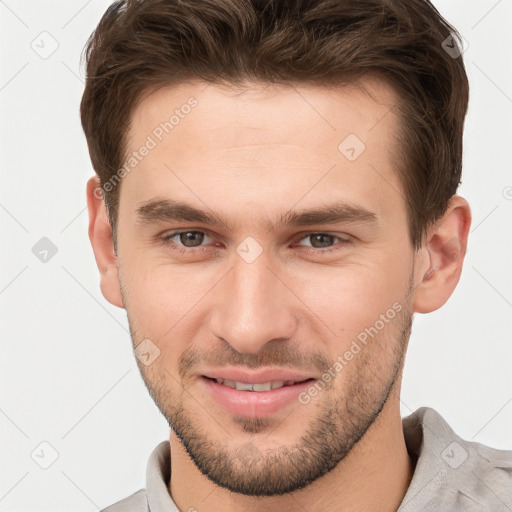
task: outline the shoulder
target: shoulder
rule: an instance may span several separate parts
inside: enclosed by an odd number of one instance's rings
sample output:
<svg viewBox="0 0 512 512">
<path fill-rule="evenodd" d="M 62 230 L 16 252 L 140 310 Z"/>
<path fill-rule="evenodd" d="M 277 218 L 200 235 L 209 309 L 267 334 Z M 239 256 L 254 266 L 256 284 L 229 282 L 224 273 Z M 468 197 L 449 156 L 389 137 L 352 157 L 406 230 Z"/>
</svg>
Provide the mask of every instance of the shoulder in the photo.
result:
<svg viewBox="0 0 512 512">
<path fill-rule="evenodd" d="M 101 512 L 148 512 L 147 498 L 145 489 L 141 489 L 128 497 L 102 510 Z"/>
<path fill-rule="evenodd" d="M 452 476 L 452 481 L 457 483 L 459 492 L 465 493 L 476 502 L 488 506 L 490 503 L 495 511 L 512 509 L 512 451 L 506 450 L 500 450 L 475 442 L 468 441 L 458 438 L 449 444 L 442 455 Z"/>
<path fill-rule="evenodd" d="M 426 502 L 444 510 L 487 511 L 512 510 L 512 451 L 495 449 L 477 442 L 466 441 L 454 433 L 446 421 L 435 410 L 423 407 L 404 420 L 404 433 L 409 440 L 408 447 L 419 456 L 417 467 L 408 498 L 418 498 L 422 494 Z"/>
<path fill-rule="evenodd" d="M 417 411 L 423 418 L 424 429 L 428 429 L 435 439 L 431 443 L 438 448 L 444 448 L 440 455 L 446 464 L 451 468 L 462 467 L 467 461 L 474 471 L 482 470 L 484 472 L 494 468 L 508 470 L 504 472 L 512 479 L 512 451 L 497 449 L 491 447 L 477 442 L 469 441 L 463 439 L 457 435 L 439 413 L 430 408 L 423 407 Z"/>
</svg>

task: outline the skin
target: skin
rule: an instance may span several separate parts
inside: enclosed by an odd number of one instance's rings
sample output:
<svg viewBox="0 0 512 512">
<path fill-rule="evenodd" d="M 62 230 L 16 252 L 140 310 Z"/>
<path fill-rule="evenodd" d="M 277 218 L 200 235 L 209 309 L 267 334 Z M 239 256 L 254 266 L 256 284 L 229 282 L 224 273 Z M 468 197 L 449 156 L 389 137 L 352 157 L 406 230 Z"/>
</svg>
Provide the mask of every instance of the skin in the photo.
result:
<svg viewBox="0 0 512 512">
<path fill-rule="evenodd" d="M 94 177 L 88 182 L 89 234 L 100 273 L 102 293 L 109 302 L 127 310 L 134 347 L 148 338 L 161 352 L 149 366 L 137 362 L 149 391 L 171 426 L 171 477 L 169 491 L 180 510 L 217 511 L 324 510 L 341 511 L 398 510 L 415 469 L 404 442 L 399 406 L 401 373 L 414 312 L 427 313 L 438 309 L 450 298 L 461 274 L 471 220 L 468 201 L 454 195 L 444 216 L 430 229 L 420 250 L 414 251 L 409 240 L 404 197 L 395 170 L 395 135 L 399 121 L 391 107 L 398 101 L 393 90 L 380 80 L 367 78 L 361 85 L 333 90 L 309 86 L 284 87 L 250 83 L 243 91 L 197 82 L 162 88 L 146 97 L 135 109 L 127 139 L 128 153 L 138 149 L 161 122 L 193 96 L 198 103 L 122 181 L 119 211 L 117 256 L 103 201 L 95 191 L 100 183 Z M 350 349 L 352 342 L 396 304 L 401 308 L 342 369 L 329 384 L 307 403 L 293 402 L 266 418 L 233 416 L 208 397 L 200 376 L 213 366 L 292 368 L 320 378 L 325 370 Z M 377 215 L 377 223 L 343 222 L 298 227 L 280 223 L 269 231 L 266 222 L 286 213 L 342 202 L 361 206 Z M 228 225 L 207 226 L 199 222 L 166 220 L 142 222 L 136 209 L 154 198 L 179 200 L 222 217 Z M 337 147 L 350 134 L 356 134 L 367 148 L 355 161 L 349 161 Z M 249 235 L 263 251 L 249 264 L 236 250 Z M 175 237 L 165 246 L 161 237 L 180 230 L 206 233 L 189 241 Z M 319 240 L 314 234 L 333 235 Z"/>
</svg>

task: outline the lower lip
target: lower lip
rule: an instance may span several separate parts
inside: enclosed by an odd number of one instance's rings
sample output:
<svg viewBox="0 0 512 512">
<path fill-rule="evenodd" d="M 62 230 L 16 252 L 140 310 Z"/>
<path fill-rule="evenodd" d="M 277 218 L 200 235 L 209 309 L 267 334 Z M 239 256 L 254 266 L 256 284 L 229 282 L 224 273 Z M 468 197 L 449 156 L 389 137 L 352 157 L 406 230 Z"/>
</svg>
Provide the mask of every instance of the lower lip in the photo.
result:
<svg viewBox="0 0 512 512">
<path fill-rule="evenodd" d="M 200 379 L 214 400 L 227 411 L 234 415 L 250 418 L 257 418 L 267 417 L 277 412 L 294 401 L 298 402 L 298 395 L 314 384 L 316 380 L 310 380 L 288 386 L 284 386 L 280 388 L 267 391 L 241 391 L 216 382 L 205 377 Z"/>
</svg>

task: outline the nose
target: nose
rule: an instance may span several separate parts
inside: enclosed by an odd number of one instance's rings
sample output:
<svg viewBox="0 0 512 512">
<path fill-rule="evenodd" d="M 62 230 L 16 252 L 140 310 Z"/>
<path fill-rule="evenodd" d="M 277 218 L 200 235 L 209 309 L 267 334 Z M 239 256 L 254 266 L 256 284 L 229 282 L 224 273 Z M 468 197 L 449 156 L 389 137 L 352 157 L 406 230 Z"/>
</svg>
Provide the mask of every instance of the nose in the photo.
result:
<svg viewBox="0 0 512 512">
<path fill-rule="evenodd" d="M 268 259 L 262 255 L 255 261 L 250 264 L 237 256 L 233 268 L 219 284 L 215 299 L 216 303 L 215 310 L 211 317 L 211 327 L 214 335 L 225 340 L 238 352 L 257 354 L 268 342 L 289 339 L 295 334 L 298 323 L 298 316 L 297 306 L 299 302 L 287 285 L 286 280 L 279 272 L 270 267 Z"/>
</svg>

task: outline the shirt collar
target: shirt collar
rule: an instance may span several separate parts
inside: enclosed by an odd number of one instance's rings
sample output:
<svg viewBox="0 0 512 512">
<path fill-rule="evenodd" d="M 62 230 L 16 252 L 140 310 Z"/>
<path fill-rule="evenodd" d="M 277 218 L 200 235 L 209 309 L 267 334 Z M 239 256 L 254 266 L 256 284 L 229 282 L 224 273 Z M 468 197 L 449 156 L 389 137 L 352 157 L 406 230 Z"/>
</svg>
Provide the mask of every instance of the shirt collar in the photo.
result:
<svg viewBox="0 0 512 512">
<path fill-rule="evenodd" d="M 146 473 L 146 490 L 149 512 L 180 512 L 170 495 L 168 489 L 170 478 L 171 467 L 170 462 L 170 441 L 166 440 L 157 445 L 151 454 L 148 461 Z"/>
</svg>

